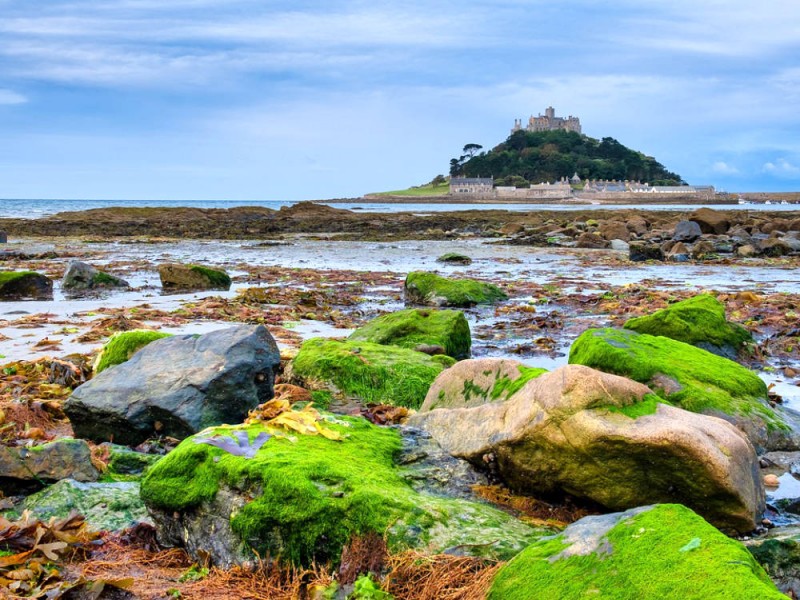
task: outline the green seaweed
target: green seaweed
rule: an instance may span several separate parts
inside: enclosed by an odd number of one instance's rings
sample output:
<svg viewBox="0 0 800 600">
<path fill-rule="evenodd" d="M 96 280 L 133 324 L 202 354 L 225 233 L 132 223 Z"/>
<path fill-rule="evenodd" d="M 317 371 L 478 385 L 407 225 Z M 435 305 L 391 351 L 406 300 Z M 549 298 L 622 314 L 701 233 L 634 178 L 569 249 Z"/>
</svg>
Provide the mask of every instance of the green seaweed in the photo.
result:
<svg viewBox="0 0 800 600">
<path fill-rule="evenodd" d="M 724 305 L 714 297 L 708 294 L 700 294 L 649 315 L 631 319 L 624 324 L 625 328 L 641 333 L 666 337 L 689 344 L 709 349 L 709 346 L 721 349 L 730 348 L 734 353 L 745 344 L 753 341 L 751 334 L 743 326 L 726 321 Z"/>
<path fill-rule="evenodd" d="M 524 365 L 519 365 L 518 369 L 521 375 L 515 379 L 504 376 L 497 378 L 493 387 L 489 394 L 492 400 L 502 399 L 507 400 L 522 388 L 527 382 L 532 380 L 547 372 L 547 370 L 542 368 L 528 367 Z"/>
<path fill-rule="evenodd" d="M 172 335 L 167 333 L 149 330 L 132 330 L 130 331 L 120 332 L 112 336 L 105 345 L 97 360 L 95 367 L 95 374 L 99 373 L 112 366 L 120 364 L 130 359 L 133 354 L 145 346 L 154 341 Z"/>
<path fill-rule="evenodd" d="M 722 413 L 728 415 L 757 415 L 763 419 L 769 428 L 788 429 L 788 425 L 767 405 L 767 385 L 754 373 L 735 362 L 688 344 L 668 338 L 637 333 L 632 331 L 607 328 L 586 330 L 573 344 L 570 350 L 569 362 L 628 377 L 652 387 L 656 393 L 670 403 L 695 413 Z M 660 385 L 659 380 L 663 375 L 677 383 L 674 389 L 667 391 L 668 386 Z"/>
<path fill-rule="evenodd" d="M 641 401 L 626 406 L 609 405 L 606 407 L 611 412 L 622 414 L 633 419 L 643 416 L 654 414 L 657 410 L 659 404 L 668 404 L 665 400 L 654 394 L 646 394 Z"/>
<path fill-rule="evenodd" d="M 355 397 L 365 402 L 382 403 L 417 408 L 421 405 L 432 382 L 444 367 L 437 358 L 408 349 L 365 342 L 339 341 L 322 338 L 312 338 L 304 343 L 292 364 L 292 375 L 311 387 L 333 386 L 347 397 Z"/>
<path fill-rule="evenodd" d="M 447 355 L 457 359 L 468 358 L 470 354 L 471 340 L 469 325 L 463 313 L 455 310 L 407 309 L 380 316 L 354 331 L 348 339 L 355 341 L 366 341 L 386 345 L 392 345 L 412 349 L 420 345 L 437 345 L 443 347 Z"/>
<path fill-rule="evenodd" d="M 40 274 L 36 272 L 32 271 L 0 271 L 0 290 L 9 283 L 13 282 L 28 276 L 39 276 Z"/>
<path fill-rule="evenodd" d="M 208 279 L 212 286 L 216 288 L 220 288 L 229 289 L 232 282 L 230 276 L 222 270 L 214 269 L 207 267 L 193 264 L 188 266 L 190 270 L 203 276 Z"/>
<path fill-rule="evenodd" d="M 674 504 L 663 504 L 623 520 L 610 529 L 596 549 L 588 554 L 561 554 L 571 545 L 561 534 L 535 543 L 521 553 L 500 570 L 494 580 L 488 596 L 488 600 L 557 600 L 593 597 L 620 600 L 661 600 L 665 598 L 679 598 L 683 600 L 777 600 L 785 598 L 741 543 L 727 537 L 686 507 Z"/>
<path fill-rule="evenodd" d="M 227 453 L 221 449 L 187 439 L 149 470 L 141 485 L 141 496 L 148 506 L 169 511 L 187 511 L 212 500 L 222 485 L 239 490 L 253 499 L 231 515 L 231 529 L 262 556 L 277 556 L 296 565 L 338 560 L 342 548 L 352 537 L 373 532 L 386 536 L 391 548 L 399 549 L 414 545 L 442 544 L 446 547 L 464 542 L 463 514 L 473 513 L 479 526 L 469 535 L 486 542 L 500 537 L 502 543 L 487 543 L 487 553 L 511 556 L 523 543 L 543 533 L 527 527 L 502 512 L 482 504 L 418 494 L 409 486 L 393 462 L 402 445 L 399 431 L 370 425 L 364 418 L 342 417 L 325 425 L 344 435 L 343 441 L 333 441 L 317 435 L 298 435 L 293 439 L 273 435 L 250 460 Z M 203 435 L 230 435 L 231 428 L 222 427 L 204 431 Z M 244 428 L 252 439 L 265 430 L 262 424 Z"/>
<path fill-rule="evenodd" d="M 405 281 L 405 288 L 406 296 L 409 300 L 426 304 L 434 304 L 455 307 L 467 307 L 479 304 L 489 304 L 508 298 L 507 294 L 498 287 L 492 284 L 470 279 L 450 279 L 431 273 L 418 271 L 409 273 Z"/>
</svg>

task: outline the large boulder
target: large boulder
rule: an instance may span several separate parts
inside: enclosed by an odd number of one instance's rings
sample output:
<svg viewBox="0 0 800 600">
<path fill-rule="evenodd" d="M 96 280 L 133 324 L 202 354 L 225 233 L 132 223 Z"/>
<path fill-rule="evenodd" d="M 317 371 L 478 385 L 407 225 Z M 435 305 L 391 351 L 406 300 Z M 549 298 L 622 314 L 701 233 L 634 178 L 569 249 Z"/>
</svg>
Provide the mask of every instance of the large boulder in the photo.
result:
<svg viewBox="0 0 800 600">
<path fill-rule="evenodd" d="M 53 293 L 53 284 L 52 280 L 45 276 L 36 272 L 28 271 L 0 271 L 0 301 L 7 300 L 34 299 L 52 299 Z"/>
<path fill-rule="evenodd" d="M 721 419 L 696 415 L 659 402 L 646 386 L 630 380 L 577 365 L 567 365 L 530 381 L 507 401 L 469 408 L 439 409 L 411 416 L 409 425 L 426 429 L 447 452 L 476 464 L 494 461 L 498 474 L 514 490 L 539 494 L 567 494 L 592 500 L 614 511 L 651 503 L 678 502 L 693 508 L 719 527 L 738 532 L 752 531 L 764 507 L 764 492 L 758 474 L 758 461 L 753 447 L 739 431 Z"/>
<path fill-rule="evenodd" d="M 407 309 L 380 316 L 354 331 L 348 339 L 354 341 L 364 341 L 413 349 L 423 346 L 440 346 L 445 354 L 457 359 L 467 358 L 470 354 L 471 340 L 469 325 L 463 313 L 455 310 Z"/>
<path fill-rule="evenodd" d="M 635 508 L 621 513 L 586 517 L 574 523 L 557 535 L 537 541 L 501 568 L 495 577 L 488 595 L 488 600 L 555 600 L 597 597 L 619 600 L 659 600 L 668 599 L 697 600 L 786 600 L 741 543 L 725 536 L 685 506 L 671 504 Z"/>
<path fill-rule="evenodd" d="M 45 484 L 69 478 L 84 482 L 96 481 L 100 474 L 91 461 L 91 449 L 85 440 L 65 438 L 33 447 L 13 447 L 0 445 L 0 481 L 5 492 L 26 492 L 41 488 Z"/>
<path fill-rule="evenodd" d="M 728 230 L 730 226 L 730 222 L 724 214 L 712 209 L 703 207 L 695 211 L 688 219 L 697 223 L 703 233 L 710 234 L 725 234 Z"/>
<path fill-rule="evenodd" d="M 158 271 L 162 285 L 165 290 L 187 290 L 194 289 L 229 290 L 231 285 L 231 279 L 225 271 L 198 265 L 163 264 L 158 266 Z"/>
<path fill-rule="evenodd" d="M 630 319 L 624 324 L 625 328 L 641 333 L 666 337 L 699 347 L 721 356 L 734 359 L 745 344 L 753 341 L 752 335 L 742 326 L 725 320 L 725 306 L 714 297 L 708 294 L 700 294 L 649 315 Z"/>
<path fill-rule="evenodd" d="M 702 236 L 702 232 L 700 226 L 694 221 L 683 220 L 677 223 L 672 238 L 673 240 L 681 242 L 694 242 Z"/>
<path fill-rule="evenodd" d="M 84 291 L 106 288 L 125 288 L 130 287 L 127 281 L 99 270 L 92 266 L 84 262 L 72 260 L 68 265 L 62 280 L 62 289 L 68 292 L 77 294 Z"/>
<path fill-rule="evenodd" d="M 22 507 L 45 522 L 54 517 L 58 519 L 65 518 L 75 511 L 84 516 L 89 527 L 95 530 L 120 531 L 140 523 L 151 523 L 144 504 L 140 498 L 138 482 L 119 482 L 85 483 L 70 479 L 64 479 L 27 498 Z"/>
<path fill-rule="evenodd" d="M 152 467 L 142 482 L 141 495 L 157 525 L 160 539 L 167 544 L 184 546 L 194 556 L 210 556 L 214 564 L 224 567 L 269 556 L 296 564 L 338 562 L 343 547 L 354 537 L 375 534 L 385 538 L 392 551 L 413 547 L 430 552 L 457 551 L 499 558 L 510 557 L 544 533 L 499 510 L 477 502 L 416 492 L 404 478 L 405 473 L 393 461 L 403 447 L 399 430 L 374 426 L 362 418 L 322 416 L 325 427 L 343 436 L 340 441 L 317 435 L 272 435 L 255 451 L 255 441 L 260 434 L 277 432 L 258 423 L 241 429 L 215 428 L 187 440 Z M 237 445 L 230 436 L 239 434 L 253 446 Z M 220 442 L 227 437 L 230 442 L 225 450 Z M 250 454 L 236 449 L 253 449 Z"/>
<path fill-rule="evenodd" d="M 605 221 L 599 225 L 598 232 L 604 239 L 610 241 L 615 239 L 624 241 L 626 242 L 630 240 L 630 232 L 625 223 L 618 221 Z"/>
<path fill-rule="evenodd" d="M 735 362 L 688 344 L 665 337 L 642 334 L 633 331 L 607 328 L 588 330 L 578 337 L 570 349 L 569 362 L 628 377 L 651 387 L 657 394 L 668 402 L 689 411 L 720 417 L 739 427 L 759 450 L 796 449 L 798 441 L 783 417 L 770 408 L 767 397 L 767 386 L 755 373 Z"/>
<path fill-rule="evenodd" d="M 500 358 L 482 358 L 462 361 L 441 373 L 432 384 L 419 411 L 427 412 L 436 408 L 468 408 L 492 402 L 506 400 L 519 390 L 529 381 L 543 374 L 547 370 L 527 366 L 516 360 Z"/>
<path fill-rule="evenodd" d="M 135 445 L 156 434 L 183 438 L 208 426 L 241 422 L 251 409 L 272 397 L 275 371 L 280 363 L 279 351 L 273 338 L 263 325 L 241 325 L 201 335 L 180 335 L 156 340 L 134 354 L 130 360 L 100 373 L 93 379 L 77 388 L 64 405 L 76 435 L 99 442 L 112 440 L 117 443 Z"/>
<path fill-rule="evenodd" d="M 507 295 L 499 288 L 492 284 L 470 279 L 452 279 L 439 276 L 433 273 L 417 271 L 409 273 L 405 281 L 404 289 L 406 301 L 410 303 L 435 306 L 468 307 L 478 304 L 488 304 L 507 299 Z"/>
<path fill-rule="evenodd" d="M 324 338 L 313 338 L 304 342 L 291 365 L 290 376 L 298 385 L 315 390 L 329 390 L 340 400 L 355 399 L 364 402 L 388 404 L 417 408 L 421 405 L 432 382 L 445 367 L 454 362 L 452 358 L 443 355 L 433 356 L 409 349 L 366 342 L 333 340 Z"/>
</svg>

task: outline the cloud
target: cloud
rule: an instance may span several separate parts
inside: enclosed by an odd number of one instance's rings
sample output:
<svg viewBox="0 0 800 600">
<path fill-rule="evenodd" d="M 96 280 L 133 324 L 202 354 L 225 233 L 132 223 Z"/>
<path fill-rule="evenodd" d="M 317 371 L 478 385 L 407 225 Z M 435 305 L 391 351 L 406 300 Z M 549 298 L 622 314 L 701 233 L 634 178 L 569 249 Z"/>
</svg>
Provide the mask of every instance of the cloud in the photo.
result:
<svg viewBox="0 0 800 600">
<path fill-rule="evenodd" d="M 735 167 L 723 161 L 716 161 L 712 166 L 712 171 L 717 174 L 724 175 L 736 175 L 741 172 Z"/>
<path fill-rule="evenodd" d="M 800 176 L 800 166 L 795 165 L 784 158 L 780 158 L 774 161 L 768 161 L 763 166 L 763 172 L 780 177 L 795 177 Z"/>
<path fill-rule="evenodd" d="M 0 105 L 14 105 L 23 104 L 28 101 L 26 97 L 16 92 L 9 90 L 4 89 L 0 89 Z"/>
</svg>

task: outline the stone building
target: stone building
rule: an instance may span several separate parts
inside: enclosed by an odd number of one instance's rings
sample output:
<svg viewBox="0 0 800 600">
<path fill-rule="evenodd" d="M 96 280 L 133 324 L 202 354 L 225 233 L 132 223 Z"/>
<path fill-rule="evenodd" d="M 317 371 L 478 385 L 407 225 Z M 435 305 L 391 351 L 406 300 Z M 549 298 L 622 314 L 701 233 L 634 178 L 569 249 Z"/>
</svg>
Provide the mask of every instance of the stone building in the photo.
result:
<svg viewBox="0 0 800 600">
<path fill-rule="evenodd" d="M 579 118 L 570 115 L 566 118 L 556 117 L 553 106 L 546 108 L 544 116 L 540 113 L 537 117 L 531 116 L 529 119 L 526 130 L 532 132 L 559 130 L 571 131 L 581 133 L 581 126 Z M 522 119 L 515 119 L 514 126 L 511 131 L 511 133 L 522 130 Z"/>
<path fill-rule="evenodd" d="M 488 178 L 475 178 L 451 177 L 450 182 L 450 194 L 493 195 L 494 182 L 492 177 Z"/>
</svg>

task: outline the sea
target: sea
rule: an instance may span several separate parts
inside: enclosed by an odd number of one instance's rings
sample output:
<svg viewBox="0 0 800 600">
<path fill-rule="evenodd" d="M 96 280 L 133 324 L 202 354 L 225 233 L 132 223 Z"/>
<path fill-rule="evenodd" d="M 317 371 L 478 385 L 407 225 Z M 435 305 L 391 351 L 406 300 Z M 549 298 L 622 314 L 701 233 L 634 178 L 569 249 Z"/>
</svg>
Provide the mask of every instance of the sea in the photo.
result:
<svg viewBox="0 0 800 600">
<path fill-rule="evenodd" d="M 173 207 L 220 208 L 224 209 L 242 206 L 271 208 L 275 210 L 295 204 L 298 201 L 248 200 L 119 200 L 95 199 L 91 200 L 73 199 L 0 199 L 0 218 L 38 218 L 66 211 L 80 211 L 99 208 L 120 207 Z M 523 212 L 542 211 L 569 211 L 599 209 L 633 209 L 687 211 L 696 210 L 701 205 L 652 204 L 644 205 L 575 204 L 477 203 L 432 203 L 410 202 L 406 203 L 359 201 L 323 201 L 317 201 L 322 204 L 355 211 L 392 213 L 397 212 L 410 212 L 418 214 L 472 210 L 502 210 Z M 800 204 L 778 204 L 749 203 L 745 204 L 708 205 L 713 208 L 728 210 L 747 210 L 800 211 Z"/>
</svg>

